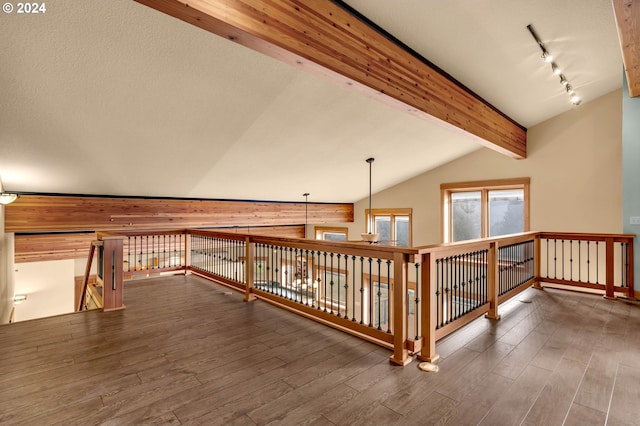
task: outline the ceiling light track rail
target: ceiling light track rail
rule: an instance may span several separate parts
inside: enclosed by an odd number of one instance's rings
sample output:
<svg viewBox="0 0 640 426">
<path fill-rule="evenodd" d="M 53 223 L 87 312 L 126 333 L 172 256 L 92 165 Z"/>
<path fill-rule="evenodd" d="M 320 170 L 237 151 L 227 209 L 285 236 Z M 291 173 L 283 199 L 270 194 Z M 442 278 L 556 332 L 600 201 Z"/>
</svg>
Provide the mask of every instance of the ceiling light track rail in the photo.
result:
<svg viewBox="0 0 640 426">
<path fill-rule="evenodd" d="M 534 39 L 540 48 L 542 52 L 541 56 L 544 61 L 551 64 L 552 72 L 559 77 L 561 85 L 569 96 L 571 101 L 575 106 L 580 105 L 581 100 L 566 77 L 563 73 L 562 70 L 554 60 L 554 57 L 550 53 L 535 30 L 532 24 L 528 24 L 527 28 Z"/>
</svg>

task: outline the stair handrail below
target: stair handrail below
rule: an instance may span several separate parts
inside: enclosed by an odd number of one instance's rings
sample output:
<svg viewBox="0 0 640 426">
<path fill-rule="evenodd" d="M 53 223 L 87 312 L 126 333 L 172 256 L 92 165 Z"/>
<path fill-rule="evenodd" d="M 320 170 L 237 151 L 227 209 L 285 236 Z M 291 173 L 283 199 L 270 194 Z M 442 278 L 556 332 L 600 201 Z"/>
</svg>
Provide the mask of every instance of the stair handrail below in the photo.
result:
<svg viewBox="0 0 640 426">
<path fill-rule="evenodd" d="M 90 275 L 93 262 L 94 254 L 96 250 L 96 247 L 104 245 L 102 241 L 96 241 L 91 241 L 90 249 L 81 290 L 80 296 L 77 305 L 77 312 L 84 310 L 86 301 L 87 289 L 89 282 Z"/>
</svg>

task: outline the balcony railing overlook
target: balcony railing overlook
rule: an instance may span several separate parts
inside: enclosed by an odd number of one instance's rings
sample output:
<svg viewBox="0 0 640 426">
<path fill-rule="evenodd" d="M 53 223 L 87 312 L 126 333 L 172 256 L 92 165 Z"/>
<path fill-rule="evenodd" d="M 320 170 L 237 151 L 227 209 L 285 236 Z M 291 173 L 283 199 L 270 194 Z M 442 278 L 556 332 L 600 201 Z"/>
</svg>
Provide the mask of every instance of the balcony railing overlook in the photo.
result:
<svg viewBox="0 0 640 426">
<path fill-rule="evenodd" d="M 90 302 L 107 310 L 124 309 L 124 280 L 169 273 L 193 273 L 243 292 L 245 301 L 260 299 L 389 348 L 393 351 L 390 361 L 403 366 L 411 361 L 414 353 L 422 360 L 433 361 L 437 360 L 436 342 L 483 314 L 493 320 L 499 320 L 499 304 L 532 286 L 539 288 L 550 286 L 583 291 L 598 292 L 609 298 L 619 297 L 634 298 L 633 235 L 532 232 L 456 243 L 404 248 L 357 242 L 338 242 L 274 237 L 205 230 L 184 229 L 168 231 L 118 232 L 99 232 L 90 253 L 82 296 L 78 303 L 78 310 L 86 309 Z M 97 250 L 98 281 L 101 292 L 86 290 L 95 247 Z M 94 302 L 101 295 L 102 301 Z"/>
</svg>

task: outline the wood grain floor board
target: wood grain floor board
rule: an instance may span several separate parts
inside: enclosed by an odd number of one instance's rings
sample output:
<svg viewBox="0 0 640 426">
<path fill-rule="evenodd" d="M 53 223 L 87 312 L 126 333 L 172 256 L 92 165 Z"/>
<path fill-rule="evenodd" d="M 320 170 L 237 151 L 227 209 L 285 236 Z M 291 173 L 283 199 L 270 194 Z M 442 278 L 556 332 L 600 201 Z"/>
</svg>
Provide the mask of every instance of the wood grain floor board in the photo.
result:
<svg viewBox="0 0 640 426">
<path fill-rule="evenodd" d="M 477 425 L 502 396 L 506 394 L 513 384 L 513 380 L 501 376 L 491 372 L 486 378 L 485 382 L 478 383 L 469 387 L 464 398 L 459 403 L 455 405 L 447 415 L 447 419 L 444 424 L 456 426 L 461 425 Z"/>
<path fill-rule="evenodd" d="M 637 424 L 640 377 L 640 304 L 548 289 L 540 291 L 530 289 L 500 307 L 501 321 L 479 318 L 437 344 L 436 351 L 442 355 L 439 373 L 422 373 L 414 362 L 402 368 L 389 364 L 390 351 L 261 301 L 243 303 L 242 294 L 192 275 L 127 282 L 125 293 L 126 310 L 107 313 L 86 312 L 0 326 L 0 423 L 9 425 L 90 424 L 120 425 L 139 424 L 222 424 L 226 425 L 305 424 L 324 426 L 346 425 L 511 424 L 561 424 L 600 425 Z"/>
<path fill-rule="evenodd" d="M 610 405 L 609 410 L 609 419 L 619 421 L 628 424 L 640 423 L 640 368 L 630 367 L 623 364 L 619 364 Z"/>
<path fill-rule="evenodd" d="M 568 413 L 587 366 L 576 361 L 567 359 L 562 359 L 556 366 L 537 399 L 526 416 L 522 424 L 527 426 L 546 425 L 561 425 Z"/>
<path fill-rule="evenodd" d="M 532 406 L 538 398 L 544 387 L 552 371 L 537 368 L 539 367 L 528 366 L 491 408 L 479 424 L 480 425 L 509 425 L 520 424 L 529 412 Z"/>
<path fill-rule="evenodd" d="M 606 425 L 607 413 L 583 406 L 579 404 L 573 403 L 567 416 L 563 424 L 565 426 L 602 426 Z"/>
<path fill-rule="evenodd" d="M 603 412 L 608 412 L 609 406 L 617 371 L 618 364 L 616 354 L 601 350 L 595 350 L 593 353 L 581 384 L 576 395 L 575 403 Z"/>
</svg>

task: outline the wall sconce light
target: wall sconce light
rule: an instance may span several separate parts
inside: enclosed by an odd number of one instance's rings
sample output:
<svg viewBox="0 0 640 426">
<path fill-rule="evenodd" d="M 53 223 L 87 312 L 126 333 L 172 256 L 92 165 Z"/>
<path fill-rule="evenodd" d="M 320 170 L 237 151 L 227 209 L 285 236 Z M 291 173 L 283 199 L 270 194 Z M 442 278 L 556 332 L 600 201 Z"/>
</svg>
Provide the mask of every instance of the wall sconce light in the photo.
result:
<svg viewBox="0 0 640 426">
<path fill-rule="evenodd" d="M 527 28 L 536 42 L 539 46 L 542 52 L 542 57 L 544 61 L 551 64 L 552 72 L 556 75 L 560 77 L 560 81 L 561 85 L 565 88 L 570 97 L 570 101 L 576 106 L 580 104 L 581 100 L 572 88 L 568 81 L 568 80 L 562 72 L 561 68 L 553 61 L 553 57 L 547 50 L 544 44 L 540 39 L 534 29 L 532 24 L 528 24 Z"/>
<path fill-rule="evenodd" d="M 15 193 L 3 192 L 1 193 L 0 194 L 0 204 L 3 205 L 7 205 L 12 203 L 18 199 L 19 195 Z"/>
<path fill-rule="evenodd" d="M 27 299 L 27 295 L 25 294 L 15 294 L 13 300 L 14 304 L 20 304 L 26 301 Z"/>
</svg>

